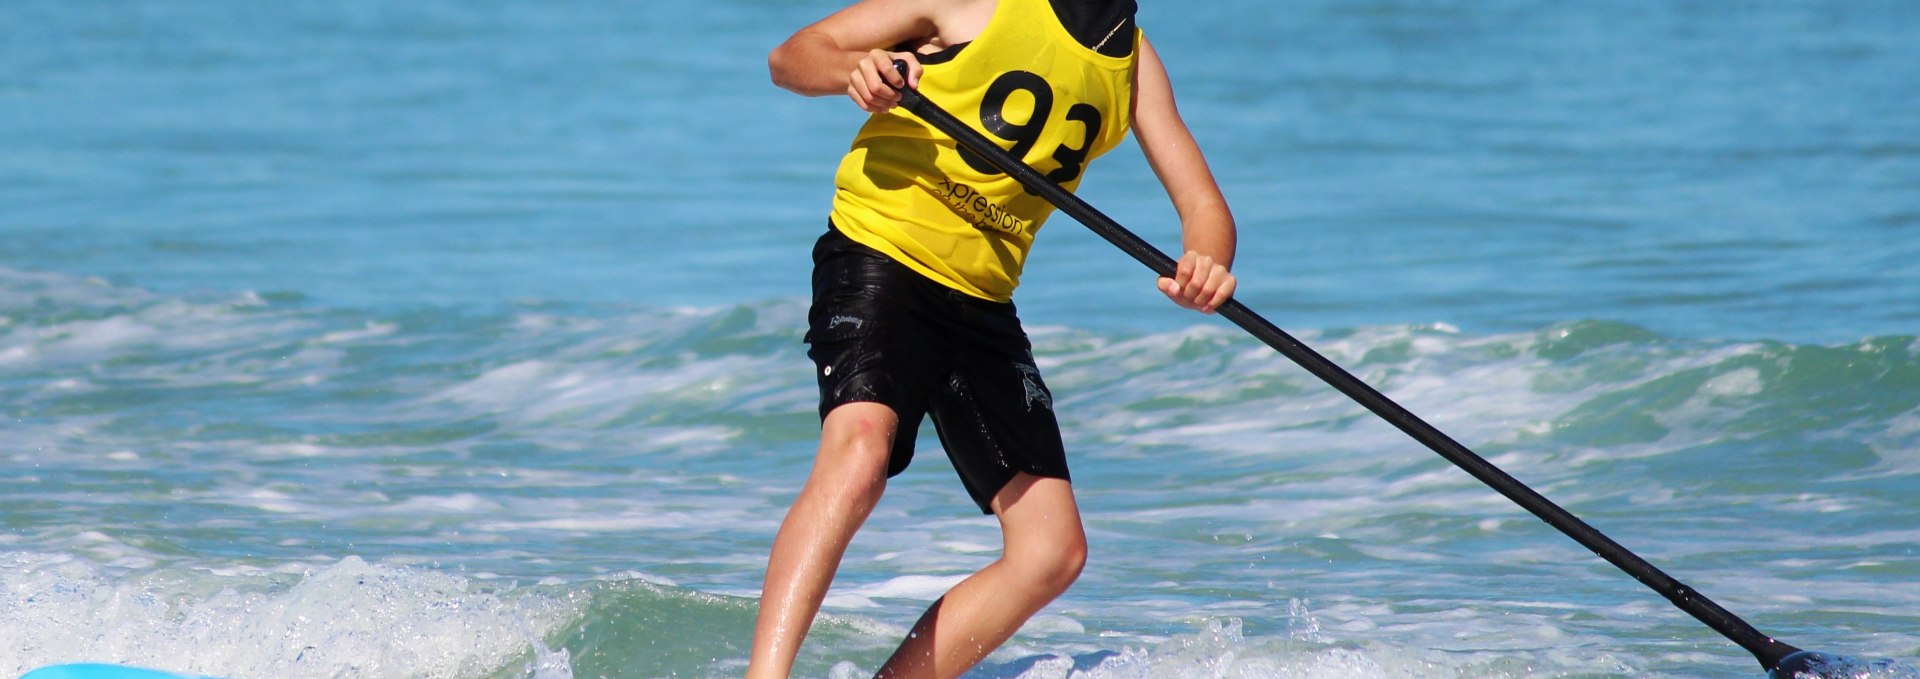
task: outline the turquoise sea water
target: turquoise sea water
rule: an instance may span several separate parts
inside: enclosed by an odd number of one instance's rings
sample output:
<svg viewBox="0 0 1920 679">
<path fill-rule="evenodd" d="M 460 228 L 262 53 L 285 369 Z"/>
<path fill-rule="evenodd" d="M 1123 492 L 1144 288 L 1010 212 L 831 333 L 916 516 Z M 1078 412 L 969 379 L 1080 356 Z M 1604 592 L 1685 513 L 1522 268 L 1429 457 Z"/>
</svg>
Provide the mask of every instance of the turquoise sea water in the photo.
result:
<svg viewBox="0 0 1920 679">
<path fill-rule="evenodd" d="M 765 50 L 835 5 L 775 0 L 633 3 L 8 1 L 0 19 L 0 675 L 55 662 L 110 661 L 237 677 L 718 677 L 741 671 L 765 549 L 810 460 L 817 421 L 801 338 L 808 247 L 823 225 L 832 169 L 861 115 L 843 100 L 795 98 L 766 83 Z M 1143 6 L 1141 20 L 1172 69 L 1183 107 L 1240 217 L 1242 300 L 1616 539 L 1768 632 L 1802 647 L 1912 663 L 1920 653 L 1920 144 L 1920 4 L 1890 0 L 1681 3 L 1216 0 Z M 1062 217 L 1042 234 L 1019 300 L 1061 412 L 1094 553 L 1085 577 L 974 677 L 1759 677 L 1745 653 L 1225 323 L 1170 308 L 1136 264 Z M 935 453 L 898 479 L 853 548 L 802 659 L 805 677 L 848 677 L 874 668 L 928 601 L 994 555 L 998 538 Z M 1094 165 L 1081 195 L 1152 240 L 1177 244 L 1170 208 L 1130 145 Z"/>
</svg>

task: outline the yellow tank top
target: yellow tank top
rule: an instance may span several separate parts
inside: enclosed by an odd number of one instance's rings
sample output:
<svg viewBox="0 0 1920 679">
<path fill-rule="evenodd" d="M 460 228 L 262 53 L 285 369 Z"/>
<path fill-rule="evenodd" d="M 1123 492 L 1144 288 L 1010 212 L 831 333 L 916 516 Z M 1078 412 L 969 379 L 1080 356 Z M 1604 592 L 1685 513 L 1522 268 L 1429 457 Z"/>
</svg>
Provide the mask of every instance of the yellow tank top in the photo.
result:
<svg viewBox="0 0 1920 679">
<path fill-rule="evenodd" d="M 973 296 L 998 301 L 1010 300 L 1036 232 L 1054 208 L 900 107 L 868 119 L 838 169 L 832 219 L 849 238 L 873 248 L 940 283 Z M 1138 32 L 1114 38 L 1134 40 L 1136 49 L 1125 57 L 1104 56 L 1080 44 L 1055 17 L 1049 0 L 1000 0 L 986 29 L 950 61 L 925 65 L 918 87 L 928 98 L 1071 191 L 1077 187 L 1086 163 L 1116 146 L 1127 135 Z"/>
</svg>

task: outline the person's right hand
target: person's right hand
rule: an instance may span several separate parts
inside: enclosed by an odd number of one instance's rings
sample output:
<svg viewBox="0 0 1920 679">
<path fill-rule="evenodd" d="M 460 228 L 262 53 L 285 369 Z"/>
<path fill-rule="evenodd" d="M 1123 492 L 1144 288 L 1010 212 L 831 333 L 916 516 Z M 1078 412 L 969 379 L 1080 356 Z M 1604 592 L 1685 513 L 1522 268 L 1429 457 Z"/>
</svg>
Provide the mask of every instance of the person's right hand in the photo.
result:
<svg viewBox="0 0 1920 679">
<path fill-rule="evenodd" d="M 922 68 L 913 52 L 891 52 L 875 48 L 858 62 L 849 77 L 848 94 L 859 108 L 870 113 L 883 113 L 898 105 L 901 101 L 900 88 L 917 87 Z M 894 60 L 904 61 L 907 65 L 907 75 L 903 78 L 893 65 Z"/>
<path fill-rule="evenodd" d="M 1174 277 L 1160 277 L 1156 285 L 1170 299 L 1180 306 L 1205 313 L 1212 314 L 1231 297 L 1237 286 L 1237 279 L 1224 264 L 1220 263 L 1210 256 L 1189 250 L 1178 260 Z"/>
</svg>

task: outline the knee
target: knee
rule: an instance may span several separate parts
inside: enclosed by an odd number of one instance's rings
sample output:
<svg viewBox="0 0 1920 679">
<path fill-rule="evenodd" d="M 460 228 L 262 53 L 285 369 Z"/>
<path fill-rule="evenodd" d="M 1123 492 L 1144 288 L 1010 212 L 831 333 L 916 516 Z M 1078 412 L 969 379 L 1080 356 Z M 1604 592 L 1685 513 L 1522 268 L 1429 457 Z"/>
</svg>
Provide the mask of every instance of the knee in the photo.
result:
<svg viewBox="0 0 1920 679">
<path fill-rule="evenodd" d="M 1037 547 L 1032 547 L 1008 554 L 1007 559 L 1031 586 L 1051 597 L 1065 592 L 1080 576 L 1087 562 L 1088 552 L 1084 536 L 1074 535 Z"/>
<path fill-rule="evenodd" d="M 838 503 L 869 508 L 876 504 L 886 485 L 888 464 L 897 420 L 890 411 L 884 408 L 859 407 L 873 404 L 853 404 L 834 411 L 823 425 L 821 442 L 809 486 L 815 486 Z"/>
<path fill-rule="evenodd" d="M 898 417 L 891 409 L 881 404 L 860 402 L 843 405 L 833 410 L 822 423 L 820 450 L 823 458 L 866 467 L 879 466 L 883 476 L 898 426 Z"/>
<path fill-rule="evenodd" d="M 1083 571 L 1088 559 L 1088 551 L 1083 538 L 1068 545 L 1062 545 L 1058 551 L 1053 566 L 1047 574 L 1046 584 L 1057 595 L 1065 591 L 1076 581 Z"/>
</svg>

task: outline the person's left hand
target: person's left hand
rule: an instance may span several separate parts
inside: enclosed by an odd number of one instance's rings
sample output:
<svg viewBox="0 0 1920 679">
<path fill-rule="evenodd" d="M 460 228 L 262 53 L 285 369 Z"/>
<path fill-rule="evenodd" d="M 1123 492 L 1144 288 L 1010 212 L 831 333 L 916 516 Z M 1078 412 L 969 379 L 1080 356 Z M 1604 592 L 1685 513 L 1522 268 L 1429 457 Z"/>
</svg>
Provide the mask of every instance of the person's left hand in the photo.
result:
<svg viewBox="0 0 1920 679">
<path fill-rule="evenodd" d="M 1182 307 L 1212 314 L 1230 298 L 1236 286 L 1236 279 L 1226 266 L 1217 262 L 1213 257 L 1189 250 L 1180 259 L 1173 277 L 1159 277 L 1158 288 L 1170 299 Z"/>
</svg>

